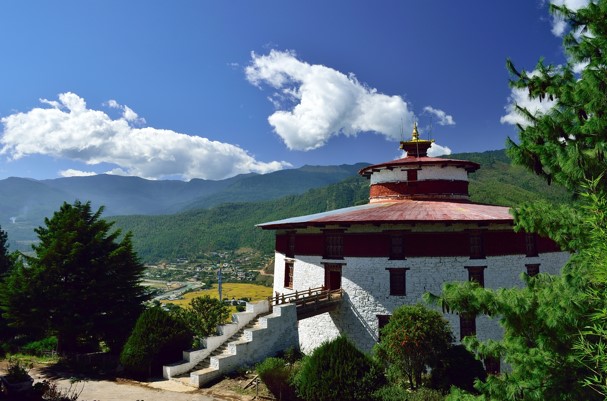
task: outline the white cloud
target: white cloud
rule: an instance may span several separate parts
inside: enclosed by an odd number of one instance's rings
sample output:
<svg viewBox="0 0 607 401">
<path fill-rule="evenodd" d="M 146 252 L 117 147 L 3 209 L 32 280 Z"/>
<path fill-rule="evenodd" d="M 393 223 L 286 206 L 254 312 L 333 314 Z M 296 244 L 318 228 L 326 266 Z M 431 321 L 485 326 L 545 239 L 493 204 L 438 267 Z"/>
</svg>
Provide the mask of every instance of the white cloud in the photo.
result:
<svg viewBox="0 0 607 401">
<path fill-rule="evenodd" d="M 66 169 L 68 170 L 63 170 L 59 172 L 60 176 L 65 177 L 78 177 L 93 176 L 98 174 L 94 172 L 89 172 L 72 169 Z"/>
<path fill-rule="evenodd" d="M 445 146 L 442 146 L 435 143 L 432 143 L 431 147 L 428 150 L 428 156 L 433 157 L 441 156 L 445 155 L 449 155 L 452 153 L 451 149 Z"/>
<path fill-rule="evenodd" d="M 443 126 L 448 125 L 455 125 L 455 121 L 451 115 L 447 115 L 446 112 L 443 111 L 439 109 L 436 109 L 430 106 L 426 106 L 423 110 L 425 112 L 434 115 L 438 120 L 438 124 Z"/>
<path fill-rule="evenodd" d="M 180 133 L 174 131 L 149 127 L 134 127 L 131 123 L 141 121 L 131 109 L 112 100 L 106 103 L 109 107 L 123 110 L 123 117 L 114 120 L 104 112 L 87 108 L 86 102 L 76 94 L 67 92 L 59 95 L 59 101 L 40 100 L 52 108 L 35 108 L 25 113 L 16 113 L 0 119 L 4 129 L 0 136 L 0 153 L 16 159 L 35 154 L 80 161 L 90 165 L 105 163 L 116 165 L 115 173 L 138 176 L 151 179 L 169 177 L 219 179 L 250 172 L 265 173 L 278 170 L 291 165 L 285 162 L 274 161 L 268 163 L 260 162 L 240 147 L 197 136 Z"/>
<path fill-rule="evenodd" d="M 564 6 L 573 11 L 577 11 L 578 9 L 586 7 L 589 3 L 589 0 L 550 0 L 550 3 L 559 6 Z M 560 15 L 553 15 L 552 28 L 551 32 L 556 36 L 562 36 L 565 32 L 567 25 L 566 23 Z"/>
<path fill-rule="evenodd" d="M 323 65 L 312 65 L 297 59 L 294 52 L 271 50 L 268 55 L 262 56 L 252 53 L 252 62 L 245 70 L 248 81 L 259 87 L 263 84 L 271 86 L 276 92 L 269 98 L 277 109 L 268 119 L 275 132 L 280 136 L 288 148 L 294 150 L 312 150 L 323 146 L 331 137 L 339 135 L 354 136 L 362 132 L 375 132 L 395 141 L 400 139 L 402 126 L 410 126 L 413 122 L 413 114 L 400 96 L 390 96 L 382 94 L 360 83 L 352 74 L 348 75 Z"/>
<path fill-rule="evenodd" d="M 500 123 L 514 125 L 519 124 L 524 127 L 533 124 L 517 111 L 515 106 L 517 105 L 528 110 L 533 116 L 540 116 L 549 112 L 552 107 L 556 104 L 556 100 L 548 100 L 546 97 L 542 102 L 537 98 L 533 98 L 529 97 L 527 88 L 512 88 L 511 94 L 508 98 L 508 103 L 505 107 L 507 114 L 500 118 Z"/>
</svg>

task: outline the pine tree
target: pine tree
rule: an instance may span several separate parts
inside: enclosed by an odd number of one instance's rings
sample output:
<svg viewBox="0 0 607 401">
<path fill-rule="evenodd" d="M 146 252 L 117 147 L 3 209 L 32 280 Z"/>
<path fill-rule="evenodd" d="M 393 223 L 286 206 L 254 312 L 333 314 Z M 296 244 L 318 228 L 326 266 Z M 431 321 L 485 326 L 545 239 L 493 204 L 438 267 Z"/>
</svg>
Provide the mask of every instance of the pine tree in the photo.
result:
<svg viewBox="0 0 607 401">
<path fill-rule="evenodd" d="M 7 293 L 5 297 L 5 315 L 13 326 L 19 329 L 58 336 L 59 351 L 63 353 L 74 353 L 80 344 L 87 343 L 95 347 L 103 340 L 112 350 L 118 351 L 128 336 L 148 297 L 139 283 L 144 269 L 133 250 L 129 233 L 119 240 L 121 234 L 119 230 L 111 232 L 112 224 L 100 218 L 103 207 L 93 214 L 90 203 L 76 201 L 73 205 L 64 203 L 51 219 L 45 219 L 45 226 L 36 229 L 40 242 L 34 246 L 35 256 L 26 258 L 27 266 L 17 267 L 7 279 Z"/>
<path fill-rule="evenodd" d="M 606 166 L 607 134 L 607 1 L 601 0 L 590 3 L 587 7 L 574 12 L 563 6 L 551 6 L 551 10 L 564 18 L 571 28 L 563 43 L 570 60 L 563 66 L 546 65 L 541 59 L 533 72 L 518 71 L 509 60 L 507 65 L 514 77 L 510 86 L 528 90 L 529 96 L 544 101 L 555 101 L 555 105 L 545 115 L 535 115 L 525 108 L 518 107 L 518 112 L 528 120 L 528 125 L 519 127 L 520 144 L 508 139 L 508 154 L 516 163 L 524 165 L 550 182 L 554 181 L 577 193 L 586 182 L 599 179 L 598 188 L 607 189 L 607 178 L 604 174 Z M 574 72 L 576 67 L 588 63 L 579 75 Z"/>
<path fill-rule="evenodd" d="M 554 103 L 549 112 L 540 116 L 518 106 L 518 110 L 527 120 L 527 124 L 519 127 L 519 142 L 508 140 L 508 153 L 514 162 L 522 165 L 551 182 L 563 185 L 580 199 L 575 206 L 555 206 L 545 202 L 523 205 L 514 210 L 515 229 L 547 236 L 557 242 L 563 250 L 575 252 L 559 277 L 542 274 L 535 277 L 521 276 L 526 287 L 497 290 L 484 289 L 473 283 L 446 284 L 440 297 L 427 294 L 426 299 L 454 312 L 484 314 L 498 319 L 505 332 L 500 341 L 480 341 L 473 337 L 464 338 L 465 346 L 480 357 L 499 357 L 509 365 L 509 373 L 489 377 L 486 382 L 475 385 L 482 395 L 476 397 L 454 389 L 448 400 L 599 400 L 607 393 L 607 357 L 604 350 L 607 343 L 607 295 L 604 284 L 607 278 L 607 220 L 605 216 L 607 182 L 605 152 L 607 145 L 607 0 L 597 0 L 574 13 L 565 7 L 551 6 L 551 10 L 564 18 L 571 28 L 563 43 L 570 60 L 565 66 L 545 65 L 541 59 L 533 73 L 519 72 L 509 60 L 508 66 L 514 78 L 511 82 L 512 87 L 526 89 L 531 97 Z M 575 73 L 578 63 L 588 63 L 581 73 Z"/>
</svg>

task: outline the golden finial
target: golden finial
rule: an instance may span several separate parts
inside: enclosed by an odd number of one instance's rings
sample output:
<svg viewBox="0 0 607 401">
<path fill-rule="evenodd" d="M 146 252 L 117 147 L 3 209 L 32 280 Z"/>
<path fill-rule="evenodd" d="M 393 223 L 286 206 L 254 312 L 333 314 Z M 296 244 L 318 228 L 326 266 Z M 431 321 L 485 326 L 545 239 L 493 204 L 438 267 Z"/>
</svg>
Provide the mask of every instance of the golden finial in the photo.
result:
<svg viewBox="0 0 607 401">
<path fill-rule="evenodd" d="M 419 134 L 417 126 L 417 122 L 414 122 L 414 125 L 412 135 L 412 140 L 415 141 L 419 141 Z"/>
</svg>

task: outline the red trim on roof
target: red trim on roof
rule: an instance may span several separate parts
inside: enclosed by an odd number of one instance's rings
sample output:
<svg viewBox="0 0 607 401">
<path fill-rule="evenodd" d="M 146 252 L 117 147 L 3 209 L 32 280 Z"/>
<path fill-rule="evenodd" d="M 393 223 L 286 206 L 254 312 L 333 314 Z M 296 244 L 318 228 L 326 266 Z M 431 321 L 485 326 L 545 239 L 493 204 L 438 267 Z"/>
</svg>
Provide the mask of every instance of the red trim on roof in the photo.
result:
<svg viewBox="0 0 607 401">
<path fill-rule="evenodd" d="M 325 213 L 320 216 L 316 215 L 305 216 L 259 225 L 262 229 L 282 229 L 312 226 L 368 224 L 377 224 L 428 223 L 501 223 L 512 224 L 513 220 L 508 207 L 469 203 L 470 202 L 415 200 L 401 200 L 397 201 L 376 202 L 366 207 L 348 208 Z"/>
<path fill-rule="evenodd" d="M 368 177 L 375 171 L 379 171 L 382 169 L 392 169 L 396 167 L 405 167 L 429 165 L 439 165 L 460 167 L 464 168 L 469 172 L 474 172 L 480 168 L 480 164 L 473 162 L 464 160 L 448 159 L 429 157 L 407 157 L 379 164 L 367 166 L 359 171 L 359 174 Z"/>
</svg>

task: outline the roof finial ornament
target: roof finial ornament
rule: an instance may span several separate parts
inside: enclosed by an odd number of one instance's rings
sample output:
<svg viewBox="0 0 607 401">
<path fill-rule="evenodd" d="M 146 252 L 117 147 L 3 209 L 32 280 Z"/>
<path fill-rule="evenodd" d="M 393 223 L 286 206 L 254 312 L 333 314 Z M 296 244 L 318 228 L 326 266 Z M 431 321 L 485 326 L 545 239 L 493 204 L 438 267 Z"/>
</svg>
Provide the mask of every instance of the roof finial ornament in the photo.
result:
<svg viewBox="0 0 607 401">
<path fill-rule="evenodd" d="M 417 122 L 415 120 L 412 135 L 412 140 L 415 141 L 419 141 L 419 134 L 417 126 Z"/>
</svg>

